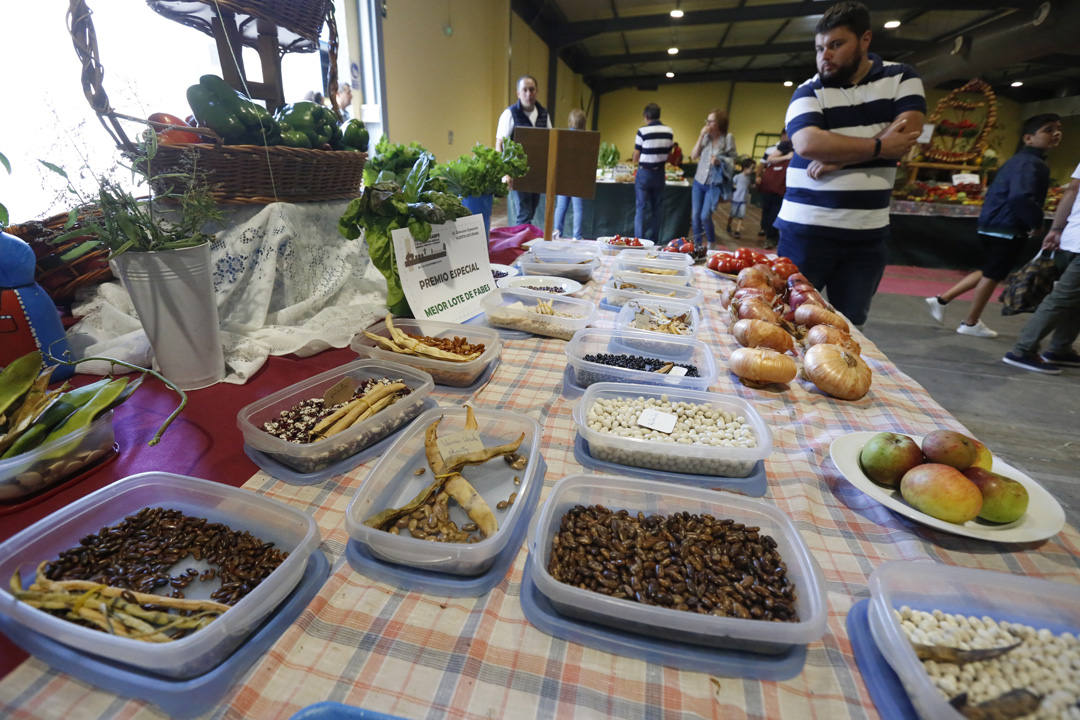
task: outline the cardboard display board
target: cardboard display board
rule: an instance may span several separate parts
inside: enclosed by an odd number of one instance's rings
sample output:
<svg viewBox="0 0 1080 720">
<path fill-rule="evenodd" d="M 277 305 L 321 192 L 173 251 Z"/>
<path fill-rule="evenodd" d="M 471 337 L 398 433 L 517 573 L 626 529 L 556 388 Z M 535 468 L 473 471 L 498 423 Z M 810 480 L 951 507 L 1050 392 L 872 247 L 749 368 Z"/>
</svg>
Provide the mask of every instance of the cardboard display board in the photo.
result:
<svg viewBox="0 0 1080 720">
<path fill-rule="evenodd" d="M 523 145 L 529 164 L 529 172 L 524 176 L 513 181 L 514 190 L 526 192 L 547 193 L 549 146 L 553 140 L 557 143 L 555 170 L 555 194 L 592 199 L 595 193 L 595 180 L 600 136 L 598 132 L 580 130 L 515 127 L 513 139 Z"/>
</svg>

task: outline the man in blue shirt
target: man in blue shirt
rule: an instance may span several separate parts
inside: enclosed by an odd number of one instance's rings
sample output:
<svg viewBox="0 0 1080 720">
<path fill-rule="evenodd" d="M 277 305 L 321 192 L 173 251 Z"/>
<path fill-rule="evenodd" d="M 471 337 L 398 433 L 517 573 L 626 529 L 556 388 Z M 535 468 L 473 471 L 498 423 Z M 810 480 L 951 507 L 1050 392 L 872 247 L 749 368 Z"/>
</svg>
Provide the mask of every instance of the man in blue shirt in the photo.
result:
<svg viewBox="0 0 1080 720">
<path fill-rule="evenodd" d="M 815 45 L 818 74 L 801 84 L 792 96 L 785 122 L 795 153 L 787 170 L 785 195 L 776 224 L 781 233 L 777 253 L 791 258 L 813 284 L 826 292 L 830 302 L 856 325 L 863 325 L 885 267 L 890 198 L 896 171 L 896 161 L 907 152 L 921 132 L 926 109 L 922 82 L 912 67 L 885 61 L 868 51 L 872 36 L 868 9 L 859 2 L 841 2 L 829 8 L 815 28 Z"/>
<path fill-rule="evenodd" d="M 660 123 L 660 107 L 655 103 L 650 103 L 645 106 L 643 114 L 646 124 L 638 129 L 632 159 L 638 166 L 635 178 L 635 235 L 640 238 L 647 238 L 658 244 L 668 239 L 659 237 L 662 217 L 662 199 L 665 186 L 665 164 L 673 146 L 673 132 L 671 128 Z M 645 226 L 646 211 L 649 216 L 649 225 Z"/>
</svg>

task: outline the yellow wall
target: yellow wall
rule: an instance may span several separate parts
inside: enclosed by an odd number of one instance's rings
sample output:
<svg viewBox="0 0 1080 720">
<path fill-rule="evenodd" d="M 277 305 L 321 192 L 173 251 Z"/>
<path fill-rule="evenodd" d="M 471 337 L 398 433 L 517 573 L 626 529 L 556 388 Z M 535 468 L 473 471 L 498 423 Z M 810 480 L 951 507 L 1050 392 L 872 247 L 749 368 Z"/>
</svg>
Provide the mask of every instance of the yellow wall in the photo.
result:
<svg viewBox="0 0 1080 720">
<path fill-rule="evenodd" d="M 781 127 L 792 90 L 779 83 L 740 83 L 719 82 L 662 85 L 655 91 L 642 91 L 632 88 L 606 93 L 600 97 L 599 129 L 602 141 L 615 143 L 624 159 L 632 154 L 636 129 L 642 125 L 642 113 L 646 103 L 655 102 L 661 107 L 661 121 L 672 127 L 675 139 L 683 149 L 684 161 L 689 161 L 689 154 L 703 126 L 708 111 L 715 107 L 726 110 L 732 91 L 729 130 L 734 134 L 737 152 L 748 155 L 753 150 L 754 135 L 760 132 L 777 133 Z"/>
</svg>

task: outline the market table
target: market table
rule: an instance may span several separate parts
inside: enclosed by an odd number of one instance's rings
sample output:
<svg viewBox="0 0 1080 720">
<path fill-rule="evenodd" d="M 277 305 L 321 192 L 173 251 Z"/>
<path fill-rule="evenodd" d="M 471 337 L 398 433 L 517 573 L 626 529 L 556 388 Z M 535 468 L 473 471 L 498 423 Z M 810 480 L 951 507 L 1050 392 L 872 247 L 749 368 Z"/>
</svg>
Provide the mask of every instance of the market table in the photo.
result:
<svg viewBox="0 0 1080 720">
<path fill-rule="evenodd" d="M 750 400 L 773 430 L 774 450 L 766 462 L 769 488 L 765 497 L 791 517 L 822 570 L 828 605 L 828 625 L 822 640 L 810 644 L 801 674 L 782 682 L 720 677 L 617 656 L 544 634 L 526 620 L 519 600 L 526 552 L 520 549 L 508 575 L 489 593 L 477 598 L 451 598 L 404 591 L 359 574 L 342 558 L 348 540 L 342 515 L 374 461 L 320 484 L 296 487 L 257 472 L 243 487 L 311 512 L 321 529 L 323 551 L 332 563 L 331 575 L 314 600 L 209 716 L 283 718 L 324 699 L 404 717 L 675 716 L 781 718 L 871 718 L 877 714 L 853 657 L 844 619 L 856 601 L 868 597 L 867 576 L 887 560 L 929 558 L 948 564 L 1010 572 L 1080 584 L 1080 536 L 1071 525 L 1043 544 L 997 545 L 938 532 L 894 514 L 847 483 L 827 455 L 832 439 L 853 430 L 894 430 L 919 435 L 937 427 L 964 429 L 918 385 L 860 334 L 864 356 L 875 374 L 871 391 L 859 401 L 843 402 L 824 396 L 805 381 L 794 380 L 785 393 L 749 389 L 724 371 L 711 389 Z M 547 464 L 544 495 L 559 478 L 583 471 L 574 458 L 573 398 L 563 394 L 564 341 L 532 337 L 504 340 L 501 361 L 488 383 L 470 395 L 437 387 L 434 395 L 443 405 L 471 401 L 479 408 L 501 408 L 526 413 L 540 422 L 544 432 L 541 450 Z M 154 707 L 97 690 L 31 658 L 0 681 L 0 712 L 12 717 L 157 717 Z M 722 281 L 698 265 L 693 277 L 710 299 L 701 337 L 711 344 L 721 366 L 735 344 L 713 299 Z M 611 265 L 605 263 L 585 292 L 596 300 Z M 605 309 L 596 324 L 611 325 L 614 315 Z"/>
<path fill-rule="evenodd" d="M 582 236 L 590 239 L 614 235 L 633 236 L 636 202 L 633 182 L 618 182 L 599 179 L 596 183 L 596 193 L 593 199 L 585 201 L 583 211 Z M 674 238 L 688 236 L 690 232 L 691 186 L 688 181 L 666 182 L 662 200 L 663 216 L 660 231 L 662 243 Z M 564 238 L 573 236 L 572 206 L 568 210 L 561 232 Z M 542 197 L 532 224 L 542 228 L 544 219 L 544 198 Z M 511 201 L 508 217 L 513 221 L 516 211 Z"/>
</svg>

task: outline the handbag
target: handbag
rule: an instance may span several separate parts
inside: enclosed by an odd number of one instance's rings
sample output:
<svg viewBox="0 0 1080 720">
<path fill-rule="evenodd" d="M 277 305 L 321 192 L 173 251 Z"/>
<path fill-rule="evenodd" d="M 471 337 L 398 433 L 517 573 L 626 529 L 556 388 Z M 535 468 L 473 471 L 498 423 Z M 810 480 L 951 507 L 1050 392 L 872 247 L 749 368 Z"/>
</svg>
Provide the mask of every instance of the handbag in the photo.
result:
<svg viewBox="0 0 1080 720">
<path fill-rule="evenodd" d="M 763 169 L 759 186 L 759 192 L 783 196 L 786 191 L 786 173 L 789 161 L 784 162 L 771 165 L 766 164 Z"/>
<path fill-rule="evenodd" d="M 1041 248 L 1033 259 L 1010 274 L 1005 281 L 1005 287 L 1000 298 L 1003 304 L 1001 314 L 1006 316 L 1015 314 L 1034 312 L 1043 299 L 1051 292 L 1054 284 L 1063 272 L 1055 263 L 1053 251 L 1048 257 L 1043 255 Z"/>
</svg>

